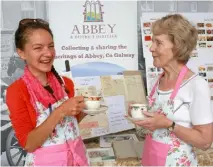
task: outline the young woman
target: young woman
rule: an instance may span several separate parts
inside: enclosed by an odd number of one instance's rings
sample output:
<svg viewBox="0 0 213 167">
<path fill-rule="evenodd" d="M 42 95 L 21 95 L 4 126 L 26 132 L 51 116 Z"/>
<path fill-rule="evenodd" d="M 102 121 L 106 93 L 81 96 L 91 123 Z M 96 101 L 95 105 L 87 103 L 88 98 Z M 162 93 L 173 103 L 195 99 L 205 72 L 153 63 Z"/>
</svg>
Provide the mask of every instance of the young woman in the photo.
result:
<svg viewBox="0 0 213 167">
<path fill-rule="evenodd" d="M 87 166 L 88 164 L 85 152 L 85 146 L 79 134 L 78 123 L 76 117 L 80 115 L 82 110 L 85 106 L 83 97 L 74 97 L 74 86 L 72 81 L 65 77 L 60 77 L 54 68 L 53 63 L 55 55 L 55 51 L 52 31 L 50 29 L 48 23 L 40 19 L 24 19 L 20 21 L 15 34 L 15 42 L 18 54 L 26 63 L 23 76 L 10 85 L 8 89 L 7 89 L 6 102 L 9 108 L 12 125 L 15 131 L 15 134 L 20 144 L 28 153 L 25 162 L 25 166 Z"/>
</svg>

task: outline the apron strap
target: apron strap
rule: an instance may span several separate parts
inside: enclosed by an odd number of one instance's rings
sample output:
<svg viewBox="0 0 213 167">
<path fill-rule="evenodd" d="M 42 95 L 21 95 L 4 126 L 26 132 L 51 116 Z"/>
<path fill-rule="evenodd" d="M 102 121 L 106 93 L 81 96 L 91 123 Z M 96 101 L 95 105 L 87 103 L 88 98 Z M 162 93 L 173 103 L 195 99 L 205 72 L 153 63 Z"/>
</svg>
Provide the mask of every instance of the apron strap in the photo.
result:
<svg viewBox="0 0 213 167">
<path fill-rule="evenodd" d="M 170 98 L 172 101 L 175 97 L 178 91 L 185 76 L 188 70 L 187 66 L 185 65 L 184 65 L 181 70 L 178 77 L 177 81 L 175 85 L 175 87 L 170 97 Z"/>
<path fill-rule="evenodd" d="M 175 88 L 170 97 L 170 98 L 172 101 L 175 97 L 177 93 L 184 78 L 188 70 L 187 66 L 185 65 L 184 65 L 181 70 L 178 77 L 177 81 L 175 85 Z M 164 73 L 165 72 L 163 72 L 158 79 L 155 84 L 151 91 L 150 96 L 149 94 L 149 99 L 153 99 L 152 98 L 155 92 L 158 85 L 160 79 L 163 77 Z"/>
</svg>

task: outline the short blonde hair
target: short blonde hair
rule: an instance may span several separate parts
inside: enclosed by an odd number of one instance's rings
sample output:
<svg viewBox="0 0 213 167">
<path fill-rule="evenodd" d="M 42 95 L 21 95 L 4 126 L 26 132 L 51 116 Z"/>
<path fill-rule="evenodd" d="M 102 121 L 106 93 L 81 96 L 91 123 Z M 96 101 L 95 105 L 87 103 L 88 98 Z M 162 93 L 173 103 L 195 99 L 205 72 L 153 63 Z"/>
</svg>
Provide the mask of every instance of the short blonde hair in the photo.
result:
<svg viewBox="0 0 213 167">
<path fill-rule="evenodd" d="M 173 15 L 168 15 L 160 19 L 155 21 L 152 25 L 152 31 L 153 35 L 159 35 L 164 34 L 168 35 L 171 41 L 174 45 L 173 52 L 175 55 L 178 61 L 182 63 L 187 63 L 190 57 L 190 55 L 193 50 L 196 46 L 198 37 L 197 29 L 186 19 L 181 15 L 179 14 L 171 14 Z"/>
</svg>

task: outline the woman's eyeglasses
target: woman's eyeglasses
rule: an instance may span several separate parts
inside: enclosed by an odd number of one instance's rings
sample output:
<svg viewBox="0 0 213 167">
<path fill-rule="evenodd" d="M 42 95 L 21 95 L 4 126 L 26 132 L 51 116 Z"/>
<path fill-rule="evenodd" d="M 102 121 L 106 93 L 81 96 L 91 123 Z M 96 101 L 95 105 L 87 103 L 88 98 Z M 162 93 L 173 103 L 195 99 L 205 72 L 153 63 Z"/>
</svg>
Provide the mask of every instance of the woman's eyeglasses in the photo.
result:
<svg viewBox="0 0 213 167">
<path fill-rule="evenodd" d="M 30 23 L 34 23 L 37 24 L 35 23 L 42 24 L 48 26 L 49 26 L 49 23 L 46 21 L 42 19 L 35 19 L 25 18 L 27 19 L 23 19 L 19 22 L 19 26 L 22 26 Z"/>
</svg>

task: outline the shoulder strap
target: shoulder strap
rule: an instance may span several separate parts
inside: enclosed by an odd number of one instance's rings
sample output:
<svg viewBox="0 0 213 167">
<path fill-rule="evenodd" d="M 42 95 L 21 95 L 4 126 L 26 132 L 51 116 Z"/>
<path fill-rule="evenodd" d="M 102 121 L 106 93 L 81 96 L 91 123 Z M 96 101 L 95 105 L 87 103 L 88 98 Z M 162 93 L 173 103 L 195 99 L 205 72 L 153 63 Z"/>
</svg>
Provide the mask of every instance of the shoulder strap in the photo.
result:
<svg viewBox="0 0 213 167">
<path fill-rule="evenodd" d="M 170 97 L 170 98 L 172 101 L 175 97 L 179 89 L 186 74 L 188 70 L 188 67 L 187 66 L 183 66 L 179 74 L 177 81 L 175 85 L 175 87 Z"/>
<path fill-rule="evenodd" d="M 172 101 L 175 97 L 178 91 L 185 76 L 188 70 L 188 67 L 187 66 L 183 66 L 178 77 L 177 81 L 175 85 L 175 87 L 170 97 L 170 98 Z M 155 92 L 158 85 L 159 81 L 162 77 L 164 74 L 165 73 L 162 73 L 156 82 L 150 94 L 149 98 L 151 99 Z"/>
</svg>

